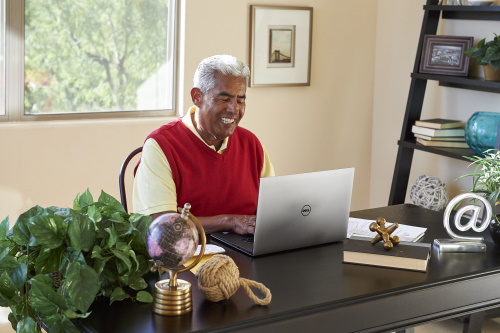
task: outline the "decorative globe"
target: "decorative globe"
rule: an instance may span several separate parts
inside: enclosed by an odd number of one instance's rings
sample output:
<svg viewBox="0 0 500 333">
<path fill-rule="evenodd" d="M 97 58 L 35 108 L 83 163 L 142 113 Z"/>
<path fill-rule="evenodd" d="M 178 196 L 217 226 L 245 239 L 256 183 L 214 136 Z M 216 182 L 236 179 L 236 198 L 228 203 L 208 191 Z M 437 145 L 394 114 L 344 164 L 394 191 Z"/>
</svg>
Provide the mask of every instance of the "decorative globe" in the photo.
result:
<svg viewBox="0 0 500 333">
<path fill-rule="evenodd" d="M 198 231 L 194 223 L 190 219 L 184 220 L 179 213 L 168 213 L 160 216 L 155 219 L 150 226 L 147 236 L 147 249 L 150 256 L 155 261 L 156 265 L 169 269 L 172 269 L 182 265 L 192 258 L 197 248 L 199 241 Z"/>
</svg>

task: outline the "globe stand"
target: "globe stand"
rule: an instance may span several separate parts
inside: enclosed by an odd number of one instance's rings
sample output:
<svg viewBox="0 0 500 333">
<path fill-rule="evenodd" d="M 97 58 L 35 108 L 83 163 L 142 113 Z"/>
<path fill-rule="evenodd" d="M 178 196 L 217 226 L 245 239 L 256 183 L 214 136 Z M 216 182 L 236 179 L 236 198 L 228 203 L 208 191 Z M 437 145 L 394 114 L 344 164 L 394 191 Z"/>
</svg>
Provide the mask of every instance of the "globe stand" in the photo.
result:
<svg viewBox="0 0 500 333">
<path fill-rule="evenodd" d="M 204 253 L 206 245 L 206 238 L 203 227 L 196 217 L 189 212 L 191 205 L 187 202 L 181 212 L 180 218 L 186 221 L 191 218 L 195 224 L 201 237 L 201 247 L 199 255 L 193 263 L 186 267 L 171 269 L 167 269 L 155 263 L 151 270 L 156 271 L 159 269 L 169 273 L 169 279 L 160 280 L 155 285 L 155 298 L 153 312 L 160 315 L 171 316 L 177 316 L 186 314 L 192 312 L 192 304 L 191 283 L 181 279 L 177 279 L 177 275 L 194 267 L 200 262 Z"/>
</svg>

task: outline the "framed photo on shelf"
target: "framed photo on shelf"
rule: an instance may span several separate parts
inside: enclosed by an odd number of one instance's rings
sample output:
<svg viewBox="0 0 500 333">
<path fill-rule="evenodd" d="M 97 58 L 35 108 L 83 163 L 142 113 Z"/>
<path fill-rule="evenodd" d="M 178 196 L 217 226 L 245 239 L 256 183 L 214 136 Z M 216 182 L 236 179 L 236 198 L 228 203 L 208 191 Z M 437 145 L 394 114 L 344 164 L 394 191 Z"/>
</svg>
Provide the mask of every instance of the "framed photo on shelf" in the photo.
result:
<svg viewBox="0 0 500 333">
<path fill-rule="evenodd" d="M 431 35 L 424 35 L 419 71 L 421 73 L 438 74 L 445 75 L 468 76 L 469 63 L 470 59 L 464 53 L 466 49 L 472 46 L 473 41 L 473 37 L 461 36 Z"/>
<path fill-rule="evenodd" d="M 312 7 L 304 7 L 252 5 L 250 9 L 250 66 L 251 70 L 250 87 L 285 86 L 310 86 L 310 79 L 312 33 L 312 24 L 313 14 Z"/>
</svg>

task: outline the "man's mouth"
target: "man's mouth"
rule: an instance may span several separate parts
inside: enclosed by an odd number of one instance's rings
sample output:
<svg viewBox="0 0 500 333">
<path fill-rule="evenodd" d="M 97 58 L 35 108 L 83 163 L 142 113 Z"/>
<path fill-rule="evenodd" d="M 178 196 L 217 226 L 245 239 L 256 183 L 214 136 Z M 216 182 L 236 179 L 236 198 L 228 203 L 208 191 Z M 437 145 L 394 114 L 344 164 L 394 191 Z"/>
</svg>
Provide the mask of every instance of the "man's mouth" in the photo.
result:
<svg viewBox="0 0 500 333">
<path fill-rule="evenodd" d="M 222 118 L 222 122 L 225 124 L 230 124 L 234 123 L 235 119 L 233 118 Z"/>
</svg>

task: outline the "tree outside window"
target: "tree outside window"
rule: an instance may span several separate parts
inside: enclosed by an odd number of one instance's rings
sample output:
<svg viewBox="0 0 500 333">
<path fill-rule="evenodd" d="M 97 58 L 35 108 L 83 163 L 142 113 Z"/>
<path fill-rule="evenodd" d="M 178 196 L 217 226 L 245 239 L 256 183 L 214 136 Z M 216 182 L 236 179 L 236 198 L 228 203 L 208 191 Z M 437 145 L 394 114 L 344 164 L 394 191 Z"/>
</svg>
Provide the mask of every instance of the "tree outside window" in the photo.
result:
<svg viewBox="0 0 500 333">
<path fill-rule="evenodd" d="M 173 109 L 173 87 L 174 71 L 172 30 L 174 25 L 169 16 L 169 0 L 25 0 L 25 31 L 24 50 L 25 54 L 24 77 L 24 115 L 150 110 L 164 110 Z"/>
</svg>

